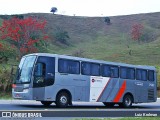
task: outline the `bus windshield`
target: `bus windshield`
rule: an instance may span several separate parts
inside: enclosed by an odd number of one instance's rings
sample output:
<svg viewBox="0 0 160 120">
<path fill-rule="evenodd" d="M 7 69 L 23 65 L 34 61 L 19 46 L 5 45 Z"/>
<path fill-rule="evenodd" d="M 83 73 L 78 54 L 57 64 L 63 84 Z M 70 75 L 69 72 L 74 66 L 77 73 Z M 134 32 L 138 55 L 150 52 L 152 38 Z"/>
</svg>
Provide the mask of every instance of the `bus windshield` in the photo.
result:
<svg viewBox="0 0 160 120">
<path fill-rule="evenodd" d="M 20 62 L 19 66 L 18 67 L 16 78 L 15 83 L 29 83 L 32 75 L 32 72 L 35 60 L 36 60 L 36 56 L 32 56 L 34 55 L 31 56 L 23 57 Z"/>
</svg>

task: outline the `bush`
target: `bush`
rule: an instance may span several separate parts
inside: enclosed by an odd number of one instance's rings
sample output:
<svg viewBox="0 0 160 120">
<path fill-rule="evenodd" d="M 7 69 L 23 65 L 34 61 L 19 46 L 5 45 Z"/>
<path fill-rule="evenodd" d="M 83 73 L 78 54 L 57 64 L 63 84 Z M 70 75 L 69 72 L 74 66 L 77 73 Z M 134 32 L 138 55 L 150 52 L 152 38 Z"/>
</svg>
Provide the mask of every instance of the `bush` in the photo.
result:
<svg viewBox="0 0 160 120">
<path fill-rule="evenodd" d="M 68 32 L 60 28 L 58 28 L 55 30 L 54 37 L 57 43 L 58 42 L 59 42 L 63 44 L 68 45 L 68 41 L 70 38 Z"/>
<path fill-rule="evenodd" d="M 12 79 L 12 77 L 10 73 L 10 70 L 5 70 L 1 68 L 0 69 L 0 77 L 1 75 L 0 82 L 0 91 L 6 92 L 11 91 Z"/>
</svg>

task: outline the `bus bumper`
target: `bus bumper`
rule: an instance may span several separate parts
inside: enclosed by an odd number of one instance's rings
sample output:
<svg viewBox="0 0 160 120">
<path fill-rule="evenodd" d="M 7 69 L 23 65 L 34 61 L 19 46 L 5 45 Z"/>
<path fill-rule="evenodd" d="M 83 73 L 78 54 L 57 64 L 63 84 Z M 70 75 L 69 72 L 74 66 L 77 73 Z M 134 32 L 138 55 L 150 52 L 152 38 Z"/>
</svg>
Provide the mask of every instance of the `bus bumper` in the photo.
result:
<svg viewBox="0 0 160 120">
<path fill-rule="evenodd" d="M 29 89 L 25 89 L 21 92 L 17 92 L 13 90 L 15 89 L 12 89 L 12 98 L 16 99 L 27 100 L 32 100 L 33 99 L 32 94 L 31 90 L 32 91 L 33 90 Z"/>
</svg>

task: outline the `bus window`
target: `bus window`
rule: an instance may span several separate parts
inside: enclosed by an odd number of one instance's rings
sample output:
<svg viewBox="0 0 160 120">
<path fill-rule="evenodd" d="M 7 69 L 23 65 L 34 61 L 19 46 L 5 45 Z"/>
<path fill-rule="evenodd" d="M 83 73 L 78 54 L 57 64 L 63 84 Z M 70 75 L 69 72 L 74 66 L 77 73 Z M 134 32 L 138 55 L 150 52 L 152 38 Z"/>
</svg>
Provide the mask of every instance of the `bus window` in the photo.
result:
<svg viewBox="0 0 160 120">
<path fill-rule="evenodd" d="M 64 59 L 59 59 L 58 64 L 58 71 L 61 73 L 78 74 L 80 73 L 80 65 L 79 61 L 68 60 Z"/>
<path fill-rule="evenodd" d="M 91 63 L 91 75 L 95 76 L 99 76 L 100 74 L 100 65 L 99 64 Z"/>
<path fill-rule="evenodd" d="M 117 66 L 111 66 L 110 70 L 111 68 L 111 77 L 116 78 L 120 77 L 119 76 L 119 71 Z"/>
<path fill-rule="evenodd" d="M 102 66 L 102 76 L 105 77 L 109 77 L 118 78 L 119 76 L 119 71 L 117 66 L 103 65 Z"/>
<path fill-rule="evenodd" d="M 120 70 L 120 77 L 126 79 L 135 79 L 135 70 L 133 68 L 121 67 Z"/>
<path fill-rule="evenodd" d="M 125 67 L 121 67 L 120 70 L 120 78 L 122 78 L 126 79 L 127 77 L 127 68 Z"/>
<path fill-rule="evenodd" d="M 148 80 L 150 81 L 154 81 L 154 71 L 150 70 L 148 72 Z"/>
<path fill-rule="evenodd" d="M 35 70 L 35 76 L 44 76 L 45 74 L 45 68 L 46 68 L 44 63 L 37 63 Z"/>
<path fill-rule="evenodd" d="M 147 71 L 146 70 L 138 69 L 136 71 L 136 78 L 137 80 L 141 80 L 146 81 L 147 79 Z"/>
<path fill-rule="evenodd" d="M 44 86 L 44 82 L 46 69 L 46 65 L 43 63 L 37 63 L 36 68 L 35 66 L 34 77 L 33 84 L 34 82 L 34 87 L 43 87 Z"/>
<path fill-rule="evenodd" d="M 111 77 L 111 73 L 110 66 L 106 65 L 102 65 L 102 76 L 105 77 Z"/>
<path fill-rule="evenodd" d="M 90 67 L 91 69 L 90 63 L 82 62 L 81 67 L 81 73 L 84 75 L 90 75 L 91 74 L 90 71 Z"/>
<path fill-rule="evenodd" d="M 82 67 L 81 71 L 83 75 L 88 75 L 99 76 L 100 74 L 100 65 L 95 63 L 82 62 L 81 67 L 82 65 Z"/>
<path fill-rule="evenodd" d="M 135 79 L 135 69 L 133 68 L 128 68 L 127 72 L 128 76 L 128 79 Z"/>
</svg>

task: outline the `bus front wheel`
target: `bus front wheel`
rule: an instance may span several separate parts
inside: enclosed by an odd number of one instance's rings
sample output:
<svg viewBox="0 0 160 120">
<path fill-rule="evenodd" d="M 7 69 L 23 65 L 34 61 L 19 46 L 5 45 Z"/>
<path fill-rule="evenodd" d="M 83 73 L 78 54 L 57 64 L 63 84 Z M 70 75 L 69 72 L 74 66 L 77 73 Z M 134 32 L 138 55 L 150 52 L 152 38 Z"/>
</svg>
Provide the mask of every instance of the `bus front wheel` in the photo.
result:
<svg viewBox="0 0 160 120">
<path fill-rule="evenodd" d="M 52 101 L 41 101 L 41 103 L 45 106 L 50 106 L 52 103 Z"/>
<path fill-rule="evenodd" d="M 56 106 L 59 107 L 63 108 L 68 106 L 69 102 L 69 95 L 65 92 L 61 92 L 57 95 L 56 102 Z"/>
</svg>

